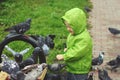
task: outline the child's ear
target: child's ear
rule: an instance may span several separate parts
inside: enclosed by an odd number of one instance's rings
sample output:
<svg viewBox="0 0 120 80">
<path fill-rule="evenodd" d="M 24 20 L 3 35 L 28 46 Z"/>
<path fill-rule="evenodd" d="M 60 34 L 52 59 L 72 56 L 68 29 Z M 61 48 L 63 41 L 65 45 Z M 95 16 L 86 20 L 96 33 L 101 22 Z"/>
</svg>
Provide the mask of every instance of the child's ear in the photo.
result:
<svg viewBox="0 0 120 80">
<path fill-rule="evenodd" d="M 54 40 L 55 36 L 56 35 L 47 35 L 53 40 Z"/>
</svg>

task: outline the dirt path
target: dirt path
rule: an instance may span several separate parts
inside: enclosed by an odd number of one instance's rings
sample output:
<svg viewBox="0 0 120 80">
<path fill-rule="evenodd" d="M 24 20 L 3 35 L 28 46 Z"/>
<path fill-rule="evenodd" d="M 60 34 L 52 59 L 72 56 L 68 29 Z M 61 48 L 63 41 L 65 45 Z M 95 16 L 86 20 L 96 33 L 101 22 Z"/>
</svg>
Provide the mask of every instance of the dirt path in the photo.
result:
<svg viewBox="0 0 120 80">
<path fill-rule="evenodd" d="M 90 31 L 93 38 L 94 45 L 93 54 L 95 56 L 97 56 L 100 51 L 104 51 L 105 53 L 105 59 L 104 64 L 110 60 L 114 58 L 119 54 L 120 54 L 120 37 L 115 37 L 108 31 L 108 27 L 112 27 L 120 29 L 120 0 L 91 0 L 91 1 L 93 4 L 93 9 L 91 13 L 90 11 L 90 16 L 89 20 L 91 23 L 93 27 Z M 113 80 L 120 80 L 120 73 L 113 73 L 109 72 L 109 74 Z"/>
</svg>

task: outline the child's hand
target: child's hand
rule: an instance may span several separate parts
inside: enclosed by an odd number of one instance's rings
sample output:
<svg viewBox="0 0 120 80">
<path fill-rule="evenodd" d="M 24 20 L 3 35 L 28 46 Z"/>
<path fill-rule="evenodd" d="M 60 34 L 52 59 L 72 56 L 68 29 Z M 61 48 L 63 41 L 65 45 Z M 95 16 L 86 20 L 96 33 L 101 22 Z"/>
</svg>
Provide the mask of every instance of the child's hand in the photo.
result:
<svg viewBox="0 0 120 80">
<path fill-rule="evenodd" d="M 68 51 L 67 50 L 67 48 L 64 48 L 64 52 Z"/>
<path fill-rule="evenodd" d="M 64 58 L 62 54 L 59 54 L 56 56 L 57 60 L 64 60 Z"/>
</svg>

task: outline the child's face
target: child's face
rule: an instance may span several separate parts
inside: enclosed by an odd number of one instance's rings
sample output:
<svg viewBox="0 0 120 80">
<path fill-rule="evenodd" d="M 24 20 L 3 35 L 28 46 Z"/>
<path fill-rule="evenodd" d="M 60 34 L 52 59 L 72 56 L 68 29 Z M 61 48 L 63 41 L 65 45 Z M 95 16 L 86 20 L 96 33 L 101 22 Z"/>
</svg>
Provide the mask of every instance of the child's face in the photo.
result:
<svg viewBox="0 0 120 80">
<path fill-rule="evenodd" d="M 70 25 L 66 22 L 68 21 L 64 21 L 64 22 L 66 26 L 68 31 L 72 34 L 74 34 L 74 32 Z"/>
</svg>

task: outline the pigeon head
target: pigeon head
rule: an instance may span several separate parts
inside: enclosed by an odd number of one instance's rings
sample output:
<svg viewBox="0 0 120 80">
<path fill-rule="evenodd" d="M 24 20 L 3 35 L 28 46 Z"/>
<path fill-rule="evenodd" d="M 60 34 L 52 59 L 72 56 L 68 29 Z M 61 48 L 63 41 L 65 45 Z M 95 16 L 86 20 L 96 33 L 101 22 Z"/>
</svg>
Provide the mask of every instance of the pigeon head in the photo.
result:
<svg viewBox="0 0 120 80">
<path fill-rule="evenodd" d="M 119 54 L 116 58 L 116 60 L 119 64 L 120 62 L 120 56 Z"/>
<path fill-rule="evenodd" d="M 104 58 L 104 52 L 100 52 L 99 54 L 99 58 L 102 59 Z"/>
<path fill-rule="evenodd" d="M 104 55 L 106 53 L 102 52 L 100 53 Z"/>
<path fill-rule="evenodd" d="M 23 58 L 22 54 L 17 53 L 17 55 L 16 53 L 14 57 L 16 62 L 18 63 L 22 62 Z"/>
<path fill-rule="evenodd" d="M 31 22 L 31 18 L 28 18 L 26 21 L 26 23 L 30 24 Z"/>
<path fill-rule="evenodd" d="M 54 48 L 54 41 L 55 35 L 49 35 L 45 37 L 45 42 L 48 47 L 52 49 Z"/>
<path fill-rule="evenodd" d="M 41 48 L 40 47 L 36 47 L 33 52 L 33 53 L 38 54 L 41 50 Z"/>
<path fill-rule="evenodd" d="M 111 27 L 108 28 L 108 29 L 110 33 L 113 33 L 111 34 L 115 35 L 119 37 L 120 31 L 119 29 Z"/>
<path fill-rule="evenodd" d="M 48 69 L 53 72 L 57 73 L 58 72 L 64 67 L 65 67 L 65 64 L 53 63 L 55 64 L 48 65 Z"/>
<path fill-rule="evenodd" d="M 41 53 L 41 48 L 40 47 L 36 47 L 33 52 L 31 56 L 31 58 L 35 61 L 33 62 L 37 63 L 39 54 Z"/>
<path fill-rule="evenodd" d="M 45 44 L 45 40 L 44 37 L 40 36 L 37 37 L 38 41 L 38 45 L 41 47 Z"/>
<path fill-rule="evenodd" d="M 41 48 L 42 46 L 43 51 L 45 56 L 49 54 L 48 51 L 49 53 L 49 48 L 47 44 L 45 44 L 45 38 L 44 38 L 41 36 L 39 36 L 38 39 L 38 44 Z"/>
</svg>

